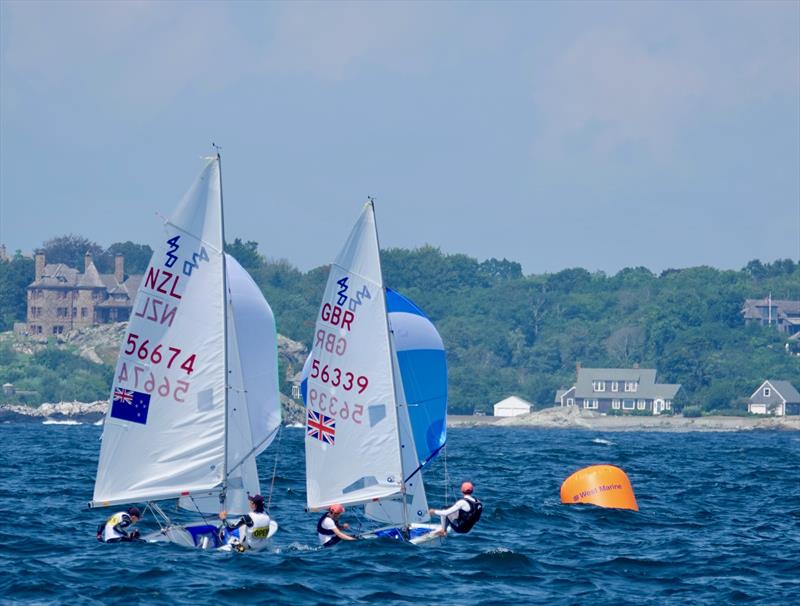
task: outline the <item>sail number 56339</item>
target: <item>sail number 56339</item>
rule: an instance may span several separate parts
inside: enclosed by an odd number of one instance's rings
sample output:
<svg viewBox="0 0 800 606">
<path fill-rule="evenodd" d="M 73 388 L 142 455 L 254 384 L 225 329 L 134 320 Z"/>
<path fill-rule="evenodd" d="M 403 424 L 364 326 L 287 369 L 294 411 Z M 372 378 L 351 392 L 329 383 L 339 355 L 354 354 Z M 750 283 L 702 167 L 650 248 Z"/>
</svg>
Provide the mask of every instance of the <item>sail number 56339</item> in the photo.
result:
<svg viewBox="0 0 800 606">
<path fill-rule="evenodd" d="M 324 392 L 319 392 L 313 388 L 308 391 L 309 399 L 309 404 L 323 413 L 332 417 L 346 420 L 349 419 L 358 424 L 362 423 L 364 408 L 362 404 L 351 405 L 345 400 L 341 400 L 334 396 L 330 397 Z"/>
<path fill-rule="evenodd" d="M 320 366 L 319 360 L 312 360 L 312 370 L 310 376 L 313 379 L 317 379 L 334 387 L 342 387 L 346 392 L 356 388 L 359 394 L 363 393 L 369 383 L 367 376 L 361 375 L 357 376 L 350 372 L 344 372 L 338 368 L 329 367 L 329 365 Z"/>
</svg>

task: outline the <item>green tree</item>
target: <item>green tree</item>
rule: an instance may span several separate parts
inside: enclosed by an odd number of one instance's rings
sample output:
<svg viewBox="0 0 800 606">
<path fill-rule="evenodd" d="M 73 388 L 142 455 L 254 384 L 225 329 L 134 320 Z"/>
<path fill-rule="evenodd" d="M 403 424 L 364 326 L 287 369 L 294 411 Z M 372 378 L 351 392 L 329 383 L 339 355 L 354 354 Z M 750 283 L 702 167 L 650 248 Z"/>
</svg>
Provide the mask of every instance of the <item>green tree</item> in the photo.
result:
<svg viewBox="0 0 800 606">
<path fill-rule="evenodd" d="M 131 241 L 112 243 L 105 252 L 101 255 L 98 269 L 103 273 L 113 273 L 115 269 L 115 258 L 118 253 L 124 255 L 124 263 L 125 273 L 129 275 L 144 274 L 146 271 L 153 253 L 152 248 L 148 245 L 137 244 Z"/>
<path fill-rule="evenodd" d="M 35 276 L 33 259 L 23 257 L 18 251 L 11 260 L 0 261 L 0 331 L 11 330 L 15 321 L 25 321 L 27 312 L 27 286 L 34 281 Z"/>
<path fill-rule="evenodd" d="M 72 234 L 55 237 L 44 242 L 42 246 L 47 263 L 62 263 L 70 267 L 83 271 L 85 255 L 89 253 L 96 259 L 100 258 L 104 251 L 101 245 L 82 236 Z"/>
<path fill-rule="evenodd" d="M 264 258 L 258 252 L 258 242 L 252 241 L 242 242 L 241 238 L 235 238 L 233 243 L 226 243 L 225 247 L 225 251 L 236 259 L 244 269 L 250 271 L 258 269 L 264 264 Z"/>
</svg>

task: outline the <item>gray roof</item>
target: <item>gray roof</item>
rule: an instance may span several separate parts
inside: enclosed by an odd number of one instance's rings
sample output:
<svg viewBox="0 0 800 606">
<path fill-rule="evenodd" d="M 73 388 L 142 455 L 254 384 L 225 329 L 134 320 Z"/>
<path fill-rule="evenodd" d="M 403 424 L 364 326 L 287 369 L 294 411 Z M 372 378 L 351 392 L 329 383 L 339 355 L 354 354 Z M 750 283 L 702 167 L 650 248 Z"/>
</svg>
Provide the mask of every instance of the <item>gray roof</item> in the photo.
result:
<svg viewBox="0 0 800 606">
<path fill-rule="evenodd" d="M 121 284 L 114 274 L 100 274 L 92 261 L 84 274 L 63 264 L 45 264 L 41 278 L 30 284 L 29 288 L 90 288 L 105 289 L 109 295 L 118 294 L 125 294 L 130 301 L 127 305 L 130 306 L 143 279 L 144 275 L 131 275 Z"/>
<path fill-rule="evenodd" d="M 79 287 L 90 288 L 104 288 L 105 286 L 101 279 L 100 275 L 93 262 L 89 262 L 89 263 L 84 274 L 79 274 L 78 285 Z"/>
<path fill-rule="evenodd" d="M 49 264 L 45 265 L 40 279 L 33 282 L 30 286 L 41 287 L 65 287 L 74 288 L 78 282 L 78 271 L 63 264 Z"/>
<path fill-rule="evenodd" d="M 769 382 L 778 393 L 785 399 L 787 403 L 800 403 L 800 394 L 794 386 L 789 381 L 779 380 L 769 380 Z"/>
<path fill-rule="evenodd" d="M 767 297 L 763 299 L 746 299 L 742 311 L 744 315 L 745 319 L 756 319 L 764 317 L 757 309 L 769 307 L 770 301 Z M 776 313 L 780 315 L 796 315 L 800 314 L 800 301 L 792 300 L 786 300 L 772 299 L 771 302 L 772 307 L 776 309 Z"/>
<path fill-rule="evenodd" d="M 681 386 L 680 384 L 655 384 L 656 369 L 618 369 L 602 368 L 598 369 L 586 368 L 579 368 L 578 373 L 575 396 L 579 398 L 627 398 L 654 399 L 659 398 L 670 399 L 674 398 Z M 617 393 L 607 390 L 603 392 L 594 392 L 591 382 L 600 380 L 607 381 L 617 381 L 621 383 L 628 381 L 638 382 L 637 392 L 625 392 L 622 383 Z"/>
</svg>

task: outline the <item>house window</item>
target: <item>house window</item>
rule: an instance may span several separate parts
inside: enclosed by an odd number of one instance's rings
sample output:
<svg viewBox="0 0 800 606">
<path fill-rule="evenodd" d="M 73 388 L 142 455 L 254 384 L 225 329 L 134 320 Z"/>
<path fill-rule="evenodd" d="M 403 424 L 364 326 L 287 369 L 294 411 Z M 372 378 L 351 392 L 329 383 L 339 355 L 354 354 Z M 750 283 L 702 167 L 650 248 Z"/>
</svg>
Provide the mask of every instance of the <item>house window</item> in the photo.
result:
<svg viewBox="0 0 800 606">
<path fill-rule="evenodd" d="M 632 393 L 637 391 L 637 382 L 630 381 L 626 381 L 624 385 L 624 391 L 626 392 L 630 392 Z"/>
<path fill-rule="evenodd" d="M 614 392 L 618 392 L 618 388 L 619 386 L 617 381 L 612 381 L 611 384 L 611 391 Z"/>
<path fill-rule="evenodd" d="M 600 392 L 606 391 L 605 390 L 605 382 L 603 381 L 593 381 L 593 391 Z"/>
<path fill-rule="evenodd" d="M 646 402 L 644 399 L 639 399 L 637 403 L 637 409 L 640 410 L 645 410 Z"/>
<path fill-rule="evenodd" d="M 766 397 L 770 397 L 771 393 L 771 389 L 769 387 L 765 387 L 763 390 L 763 396 Z"/>
<path fill-rule="evenodd" d="M 66 307 L 61 307 L 57 308 L 57 317 L 64 318 L 68 317 L 67 316 L 67 311 L 68 311 Z"/>
<path fill-rule="evenodd" d="M 567 401 L 567 405 L 571 406 L 574 405 L 574 399 L 572 398 L 568 398 Z"/>
<path fill-rule="evenodd" d="M 596 399 L 584 399 L 584 408 L 587 409 L 597 409 L 598 407 L 598 400 Z"/>
<path fill-rule="evenodd" d="M 82 307 L 81 310 L 81 318 L 86 318 L 88 315 L 88 310 L 86 307 Z"/>
<path fill-rule="evenodd" d="M 665 404 L 665 408 L 669 411 L 672 407 L 672 403 L 670 400 L 666 400 Z"/>
<path fill-rule="evenodd" d="M 72 315 L 73 317 L 77 317 L 77 307 L 73 307 L 72 310 Z"/>
<path fill-rule="evenodd" d="M 622 402 L 622 409 L 625 410 L 633 410 L 635 407 L 635 400 L 631 399 L 623 399 Z"/>
<path fill-rule="evenodd" d="M 617 410 L 620 409 L 620 400 L 618 399 L 613 399 L 612 402 L 612 408 Z"/>
<path fill-rule="evenodd" d="M 53 334 L 63 334 L 65 328 L 61 325 L 57 325 L 52 328 Z"/>
</svg>

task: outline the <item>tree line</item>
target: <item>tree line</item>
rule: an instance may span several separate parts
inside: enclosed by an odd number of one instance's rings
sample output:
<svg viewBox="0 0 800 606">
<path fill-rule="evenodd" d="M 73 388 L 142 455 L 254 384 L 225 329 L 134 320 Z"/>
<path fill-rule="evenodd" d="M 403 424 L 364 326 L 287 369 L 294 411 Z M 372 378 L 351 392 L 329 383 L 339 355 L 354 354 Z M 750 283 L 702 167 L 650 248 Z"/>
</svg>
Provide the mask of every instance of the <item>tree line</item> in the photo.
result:
<svg viewBox="0 0 800 606">
<path fill-rule="evenodd" d="M 513 393 L 541 407 L 553 405 L 556 390 L 574 384 L 576 364 L 586 367 L 656 367 L 659 382 L 683 384 L 678 401 L 707 411 L 743 412 L 747 398 L 765 378 L 785 379 L 800 387 L 800 357 L 788 352 L 786 339 L 773 327 L 745 326 L 741 311 L 747 298 L 800 299 L 800 264 L 788 259 L 765 263 L 754 259 L 739 271 L 700 267 L 666 270 L 657 275 L 643 267 L 626 268 L 613 275 L 574 267 L 550 274 L 524 275 L 520 264 L 506 259 L 480 261 L 463 254 L 446 254 L 428 245 L 414 250 L 392 249 L 381 251 L 385 284 L 415 301 L 438 327 L 447 348 L 451 413 L 490 411 L 492 404 Z M 284 259 L 266 259 L 258 250 L 258 243 L 236 239 L 225 247 L 251 274 L 272 306 L 280 334 L 309 345 L 327 275 L 327 266 L 303 272 Z M 33 279 L 33 261 L 18 255 L 0 265 L 0 330 L 25 319 L 25 288 Z M 44 248 L 49 263 L 61 259 L 81 269 L 88 239 L 70 236 L 45 242 Z M 143 273 L 151 253 L 149 248 L 128 242 L 97 249 L 96 259 L 110 259 L 102 271 L 113 271 L 113 252 L 123 247 L 135 254 L 125 260 L 129 273 Z"/>
</svg>

